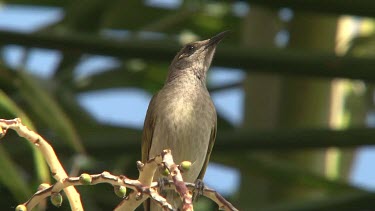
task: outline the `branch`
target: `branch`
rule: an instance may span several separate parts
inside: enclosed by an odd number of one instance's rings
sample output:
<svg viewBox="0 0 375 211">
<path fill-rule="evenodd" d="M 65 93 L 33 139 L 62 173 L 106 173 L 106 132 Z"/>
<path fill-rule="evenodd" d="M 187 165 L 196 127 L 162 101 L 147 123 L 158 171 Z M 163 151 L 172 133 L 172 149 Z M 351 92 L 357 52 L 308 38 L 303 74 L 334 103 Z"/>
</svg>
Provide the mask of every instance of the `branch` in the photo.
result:
<svg viewBox="0 0 375 211">
<path fill-rule="evenodd" d="M 88 174 L 84 173 L 77 177 L 68 177 L 55 154 L 53 148 L 38 134 L 30 130 L 22 124 L 20 118 L 10 120 L 0 119 L 0 139 L 4 136 L 9 128 L 16 131 L 18 135 L 27 139 L 39 148 L 47 162 L 56 181 L 52 186 L 46 184 L 42 184 L 37 192 L 26 202 L 17 206 L 15 210 L 20 211 L 30 210 L 46 198 L 51 196 L 51 202 L 56 206 L 60 206 L 62 202 L 62 197 L 60 193 L 63 189 L 69 200 L 72 210 L 83 210 L 80 200 L 80 196 L 74 187 L 80 185 L 93 185 L 101 183 L 107 183 L 113 185 L 116 194 L 124 199 L 115 209 L 115 211 L 123 211 L 134 210 L 145 200 L 149 197 L 165 210 L 175 210 L 169 202 L 157 192 L 160 186 L 157 182 L 153 182 L 154 173 L 160 167 L 166 170 L 169 180 L 165 189 L 171 189 L 175 191 L 179 194 L 182 201 L 182 211 L 193 211 L 192 192 L 195 188 L 195 183 L 185 183 L 181 175 L 183 171 L 188 171 L 191 165 L 190 161 L 184 161 L 179 165 L 174 163 L 171 150 L 163 150 L 161 154 L 149 160 L 145 163 L 138 161 L 137 165 L 139 172 L 139 176 L 137 180 L 130 179 L 123 175 L 116 176 L 108 172 L 104 172 L 100 174 Z M 238 210 L 232 204 L 227 201 L 218 193 L 212 189 L 205 187 L 203 189 L 203 195 L 217 203 L 222 210 L 234 211 Z M 126 198 L 127 187 L 133 190 Z"/>
<path fill-rule="evenodd" d="M 158 202 L 160 206 L 165 208 L 168 210 L 173 210 L 172 206 L 156 191 L 159 186 L 158 182 L 153 182 L 151 186 L 147 187 L 140 183 L 139 180 L 133 180 L 126 177 L 122 175 L 119 176 L 113 175 L 108 172 L 104 172 L 100 174 L 94 174 L 90 175 L 85 173 L 80 175 L 79 177 L 69 177 L 63 180 L 36 192 L 28 201 L 22 204 L 24 206 L 30 211 L 33 207 L 44 199 L 48 197 L 58 193 L 64 188 L 72 186 L 89 185 L 94 185 L 102 183 L 112 184 L 117 190 L 119 186 L 120 187 L 126 187 L 138 192 L 135 194 L 138 196 L 138 200 L 143 196 L 141 195 L 146 195 L 150 197 L 154 200 Z M 214 190 L 204 186 L 203 192 L 203 196 L 207 197 L 215 202 L 219 205 L 220 210 L 236 211 L 237 210 L 231 203 L 227 201 L 218 193 Z M 177 189 L 176 184 L 174 180 L 169 180 L 165 183 L 166 187 L 165 188 L 166 190 Z M 184 186 L 190 191 L 195 189 L 195 183 L 184 183 Z M 126 205 L 130 205 L 132 207 L 125 207 L 125 206 L 120 209 L 120 205 L 115 209 L 133 210 L 137 207 L 132 204 L 126 203 Z M 122 189 L 118 196 L 123 197 L 126 193 L 126 189 Z M 123 201 L 130 201 L 128 197 Z M 191 211 L 193 207 L 191 205 L 190 209 Z M 189 210 L 184 208 L 183 208 L 183 210 Z M 171 154 L 168 152 L 169 156 Z M 190 206 L 189 204 L 185 206 Z"/>
<path fill-rule="evenodd" d="M 0 119 L 0 138 L 5 135 L 8 129 L 11 129 L 17 132 L 18 135 L 26 139 L 32 143 L 37 147 L 38 147 L 46 161 L 51 171 L 52 175 L 56 181 L 60 182 L 68 177 L 64 169 L 60 163 L 53 149 L 46 140 L 36 133 L 30 130 L 24 125 L 21 123 L 21 119 L 17 118 L 10 120 Z M 73 186 L 64 189 L 64 193 L 65 192 L 70 204 L 71 209 L 74 211 L 83 211 L 83 209 L 79 194 Z"/>
<path fill-rule="evenodd" d="M 315 52 L 310 52 L 294 50 L 268 49 L 254 49 L 222 43 L 215 56 L 215 64 L 219 66 L 235 67 L 242 68 L 246 71 L 252 72 L 254 71 L 275 73 L 283 75 L 313 76 L 333 78 L 338 77 L 367 80 L 371 81 L 375 80 L 375 73 L 373 69 L 375 62 L 372 58 L 362 58 L 351 56 L 338 56 L 333 53 Z M 76 34 L 73 35 L 50 33 L 27 34 L 23 33 L 0 30 L 0 43 L 15 44 L 31 47 L 37 47 L 61 50 L 63 52 L 88 53 L 121 57 L 148 59 L 154 61 L 170 61 L 175 55 L 178 50 L 179 43 L 175 40 L 171 39 L 159 40 L 155 41 L 142 39 L 124 39 L 120 41 L 87 34 Z"/>
<path fill-rule="evenodd" d="M 161 166 L 168 169 L 169 175 L 172 179 L 172 183 L 170 187 L 174 187 L 174 188 L 179 194 L 183 202 L 183 206 L 182 210 L 187 211 L 193 211 L 192 199 L 192 195 L 186 186 L 183 180 L 179 166 L 174 163 L 172 155 L 170 150 L 163 150 L 162 154 L 151 159 L 144 164 L 139 161 L 137 163 L 140 174 L 138 180 L 143 186 L 139 188 L 138 192 L 132 192 L 129 197 L 130 200 L 123 200 L 115 210 L 116 211 L 120 211 L 133 210 L 131 206 L 133 206 L 134 200 L 130 199 L 135 199 L 138 203 L 134 205 L 138 205 L 148 198 L 141 197 L 145 194 L 150 195 L 151 198 L 156 201 L 159 206 L 166 210 L 173 210 L 173 208 L 164 198 L 160 198 L 157 193 L 157 189 L 160 185 L 156 182 L 152 182 L 155 171 Z M 147 191 L 141 191 L 145 189 L 145 187 Z"/>
<path fill-rule="evenodd" d="M 375 5 L 373 1 L 371 0 L 354 1 L 350 0 L 332 0 L 328 1 L 324 0 L 304 1 L 294 0 L 248 0 L 249 3 L 252 3 L 273 8 L 279 8 L 288 7 L 292 9 L 299 10 L 304 10 L 319 13 L 327 13 L 339 15 L 348 14 L 353 15 L 374 17 L 374 13 Z"/>
</svg>

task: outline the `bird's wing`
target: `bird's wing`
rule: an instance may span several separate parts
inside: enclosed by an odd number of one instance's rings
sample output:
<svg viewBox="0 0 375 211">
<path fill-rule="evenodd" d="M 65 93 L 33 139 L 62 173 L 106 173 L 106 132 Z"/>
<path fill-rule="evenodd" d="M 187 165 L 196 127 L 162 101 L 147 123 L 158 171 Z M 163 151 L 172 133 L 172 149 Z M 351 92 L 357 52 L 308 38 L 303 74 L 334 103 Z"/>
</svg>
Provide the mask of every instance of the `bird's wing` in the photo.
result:
<svg viewBox="0 0 375 211">
<path fill-rule="evenodd" d="M 148 108 L 144 124 L 143 132 L 142 137 L 142 162 L 146 162 L 149 158 L 149 153 L 151 146 L 156 120 L 156 111 L 155 113 L 156 106 L 155 104 L 158 93 L 156 93 L 151 100 Z"/>
<path fill-rule="evenodd" d="M 156 108 L 155 104 L 158 93 L 153 96 L 153 97 L 150 102 L 147 112 L 144 124 L 141 147 L 142 153 L 142 161 L 143 163 L 147 162 L 149 158 L 149 154 L 151 146 L 156 120 L 156 114 L 155 110 Z M 144 209 L 145 211 L 149 211 L 150 209 L 150 199 L 148 199 L 143 203 Z"/>
<path fill-rule="evenodd" d="M 206 156 L 203 167 L 199 175 L 198 174 L 198 179 L 202 180 L 204 176 L 206 169 L 207 168 L 210 157 L 215 141 L 216 137 L 217 128 L 216 119 L 213 127 L 211 131 L 210 140 L 206 155 Z"/>
</svg>

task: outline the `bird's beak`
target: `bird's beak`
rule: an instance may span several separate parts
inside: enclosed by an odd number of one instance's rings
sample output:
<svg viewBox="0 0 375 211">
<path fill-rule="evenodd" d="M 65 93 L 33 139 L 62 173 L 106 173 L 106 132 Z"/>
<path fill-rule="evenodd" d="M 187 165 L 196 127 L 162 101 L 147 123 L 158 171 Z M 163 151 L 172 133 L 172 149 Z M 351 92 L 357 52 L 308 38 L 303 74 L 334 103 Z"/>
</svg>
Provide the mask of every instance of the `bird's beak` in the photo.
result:
<svg viewBox="0 0 375 211">
<path fill-rule="evenodd" d="M 227 33 L 228 35 L 229 30 L 225 31 L 224 31 L 220 33 L 209 39 L 205 47 L 205 49 L 206 49 L 212 46 L 216 46 L 226 35 Z"/>
</svg>

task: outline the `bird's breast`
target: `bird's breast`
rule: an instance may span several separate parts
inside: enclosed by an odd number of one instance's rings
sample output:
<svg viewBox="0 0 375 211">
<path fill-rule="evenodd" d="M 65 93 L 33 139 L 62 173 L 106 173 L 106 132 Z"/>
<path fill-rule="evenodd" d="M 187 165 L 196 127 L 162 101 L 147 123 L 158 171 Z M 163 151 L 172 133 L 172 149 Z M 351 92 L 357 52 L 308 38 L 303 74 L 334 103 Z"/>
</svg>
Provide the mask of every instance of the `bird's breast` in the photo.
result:
<svg viewBox="0 0 375 211">
<path fill-rule="evenodd" d="M 191 182 L 195 181 L 199 174 L 205 160 L 206 155 L 210 139 L 211 131 L 214 127 L 216 115 L 211 99 L 206 90 L 197 90 L 193 88 L 188 89 L 182 89 L 177 92 L 169 91 L 165 94 L 161 92 L 160 99 L 160 103 L 158 103 L 158 114 L 151 147 L 150 152 L 150 157 L 160 153 L 164 149 L 171 148 L 174 159 L 177 164 L 185 160 L 190 160 L 193 164 L 191 168 L 184 176 L 184 180 Z"/>
</svg>

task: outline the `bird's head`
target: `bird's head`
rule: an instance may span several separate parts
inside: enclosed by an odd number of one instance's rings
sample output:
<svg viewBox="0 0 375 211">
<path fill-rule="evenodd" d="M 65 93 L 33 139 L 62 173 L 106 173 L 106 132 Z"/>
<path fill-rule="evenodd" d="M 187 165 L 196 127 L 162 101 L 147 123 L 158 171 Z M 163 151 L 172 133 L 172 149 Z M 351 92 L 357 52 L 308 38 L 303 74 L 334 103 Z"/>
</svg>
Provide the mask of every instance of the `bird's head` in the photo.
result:
<svg viewBox="0 0 375 211">
<path fill-rule="evenodd" d="M 224 37 L 228 31 L 224 31 L 211 38 L 206 40 L 193 42 L 186 45 L 179 51 L 172 62 L 170 66 L 169 71 L 168 81 L 172 80 L 180 75 L 186 75 L 183 73 L 192 73 L 202 80 L 204 80 L 208 69 L 211 63 L 217 45 Z"/>
</svg>

